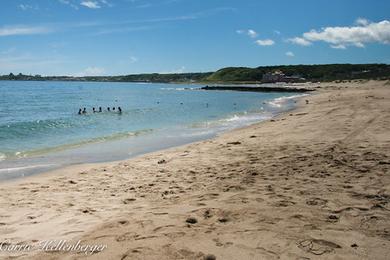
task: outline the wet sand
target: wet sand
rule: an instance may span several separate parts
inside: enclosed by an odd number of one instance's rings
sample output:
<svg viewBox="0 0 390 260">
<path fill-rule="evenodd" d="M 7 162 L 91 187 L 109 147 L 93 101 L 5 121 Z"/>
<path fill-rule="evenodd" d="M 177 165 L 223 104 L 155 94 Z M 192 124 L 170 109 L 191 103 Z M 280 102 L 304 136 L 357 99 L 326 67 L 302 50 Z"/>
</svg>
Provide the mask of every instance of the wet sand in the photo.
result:
<svg viewBox="0 0 390 260">
<path fill-rule="evenodd" d="M 212 139 L 145 155 L 127 161 L 71 167 L 40 175 L 0 184 L 0 240 L 11 244 L 35 244 L 48 239 L 74 241 L 81 240 L 83 244 L 103 244 L 108 246 L 102 251 L 89 255 L 59 251 L 45 253 L 34 250 L 30 252 L 0 252 L 0 256 L 16 256 L 20 259 L 175 259 L 389 259 L 390 252 L 390 84 L 383 81 L 314 84 L 318 91 L 311 96 L 302 99 L 297 109 L 268 121 L 226 133 Z"/>
</svg>

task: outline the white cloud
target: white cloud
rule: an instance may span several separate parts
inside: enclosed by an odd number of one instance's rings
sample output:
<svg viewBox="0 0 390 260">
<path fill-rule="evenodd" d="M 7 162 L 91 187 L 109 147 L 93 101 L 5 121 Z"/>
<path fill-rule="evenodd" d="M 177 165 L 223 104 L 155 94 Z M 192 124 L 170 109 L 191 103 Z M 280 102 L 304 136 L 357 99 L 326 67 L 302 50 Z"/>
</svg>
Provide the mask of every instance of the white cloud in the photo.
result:
<svg viewBox="0 0 390 260">
<path fill-rule="evenodd" d="M 107 5 L 109 7 L 114 7 L 112 6 L 114 5 L 109 2 L 105 0 L 100 0 L 101 3 Z"/>
<path fill-rule="evenodd" d="M 26 26 L 3 26 L 5 27 L 0 27 L 0 37 L 3 36 L 22 35 L 26 35 L 43 34 L 51 32 L 51 29 L 41 26 L 30 26 L 32 27 Z"/>
<path fill-rule="evenodd" d="M 73 8 L 77 10 L 80 8 L 69 0 L 58 0 L 59 2 L 63 4 L 68 5 Z"/>
<path fill-rule="evenodd" d="M 10 54 L 15 52 L 16 50 L 16 48 L 14 47 L 10 47 L 12 48 L 9 48 L 6 50 L 1 51 L 0 53 L 4 55 Z"/>
<path fill-rule="evenodd" d="M 83 1 L 79 4 L 81 5 L 91 9 L 97 9 L 101 8 L 101 7 L 98 2 L 94 1 Z"/>
<path fill-rule="evenodd" d="M 291 42 L 306 46 L 313 42 L 322 41 L 330 44 L 331 48 L 344 49 L 348 46 L 353 46 L 361 48 L 366 46 L 364 45 L 368 43 L 373 43 L 390 44 L 390 21 L 386 20 L 377 23 L 369 21 L 363 18 L 356 19 L 357 26 L 345 27 L 335 26 L 337 27 L 327 27 L 320 30 L 313 30 L 303 33 L 302 37 L 298 37 L 288 40 Z"/>
<path fill-rule="evenodd" d="M 138 58 L 133 56 L 131 56 L 130 59 L 130 63 L 134 63 L 138 61 Z"/>
<path fill-rule="evenodd" d="M 337 45 L 330 45 L 331 48 L 336 49 L 346 49 L 346 46 L 341 44 Z"/>
<path fill-rule="evenodd" d="M 26 11 L 30 9 L 33 10 L 38 10 L 38 7 L 35 6 L 35 7 L 31 5 L 25 4 L 20 4 L 19 3 L 18 8 L 24 11 Z"/>
<path fill-rule="evenodd" d="M 278 30 L 274 30 L 274 32 L 276 35 L 280 35 L 282 33 Z"/>
<path fill-rule="evenodd" d="M 257 32 L 251 29 L 249 29 L 248 32 L 248 36 L 250 36 L 252 38 L 256 38 L 258 34 L 257 33 Z"/>
<path fill-rule="evenodd" d="M 186 68 L 184 67 L 186 66 L 184 66 L 180 67 L 180 68 L 169 71 L 164 71 L 158 73 L 162 74 L 175 74 L 184 73 Z"/>
<path fill-rule="evenodd" d="M 363 18 L 358 18 L 355 22 L 357 25 L 366 26 L 370 23 L 369 22 L 367 19 Z"/>
<path fill-rule="evenodd" d="M 256 38 L 258 35 L 258 34 L 255 30 L 251 29 L 247 29 L 249 30 L 237 30 L 236 32 L 239 34 L 245 34 L 252 38 Z"/>
<path fill-rule="evenodd" d="M 92 35 L 96 36 L 101 35 L 116 33 L 121 33 L 132 32 L 148 30 L 155 28 L 156 27 L 150 26 L 139 26 L 137 27 L 120 27 L 107 29 L 103 29 L 91 34 Z"/>
<path fill-rule="evenodd" d="M 293 52 L 289 51 L 284 54 L 289 57 L 294 57 L 295 55 Z"/>
<path fill-rule="evenodd" d="M 75 76 L 83 77 L 84 76 L 100 76 L 104 75 L 105 71 L 105 69 L 104 68 L 96 67 L 87 67 L 85 70 L 79 73 L 76 73 Z"/>
<path fill-rule="evenodd" d="M 291 38 L 286 41 L 299 45 L 304 46 L 308 46 L 312 44 L 311 42 L 303 38 L 299 37 L 294 37 L 296 38 Z"/>
<path fill-rule="evenodd" d="M 275 42 L 273 40 L 269 39 L 266 39 L 262 40 L 258 40 L 255 42 L 257 45 L 264 46 L 269 46 L 274 45 Z"/>
<path fill-rule="evenodd" d="M 62 64 L 66 61 L 60 57 L 56 56 L 49 57 L 45 57 L 41 55 L 39 56 L 35 56 L 29 53 L 18 53 L 13 50 L 11 52 L 3 53 L 0 57 L 0 74 L 4 74 L 12 72 L 17 73 L 21 72 L 25 74 L 38 74 L 43 71 L 47 72 L 49 70 L 53 68 L 58 68 L 58 66 Z"/>
</svg>

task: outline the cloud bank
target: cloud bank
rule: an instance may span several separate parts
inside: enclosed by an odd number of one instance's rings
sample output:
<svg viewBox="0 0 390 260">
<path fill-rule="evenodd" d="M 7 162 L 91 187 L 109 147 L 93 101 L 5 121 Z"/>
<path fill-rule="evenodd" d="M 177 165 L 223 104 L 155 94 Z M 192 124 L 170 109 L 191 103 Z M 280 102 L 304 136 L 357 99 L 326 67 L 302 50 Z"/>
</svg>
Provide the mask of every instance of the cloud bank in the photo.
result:
<svg viewBox="0 0 390 260">
<path fill-rule="evenodd" d="M 101 7 L 98 2 L 92 1 L 83 1 L 79 4 L 81 5 L 88 8 L 93 9 L 97 9 L 101 8 Z"/>
<path fill-rule="evenodd" d="M 327 27 L 320 30 L 313 30 L 303 33 L 301 37 L 296 37 L 288 39 L 289 42 L 303 46 L 308 46 L 315 42 L 325 42 L 331 45 L 329 46 L 336 49 L 345 49 L 349 46 L 361 47 L 365 47 L 366 44 L 371 43 L 390 44 L 390 21 L 385 20 L 375 23 L 363 18 L 360 18 L 355 21 L 356 26 L 344 27 L 339 26 L 333 27 Z"/>
<path fill-rule="evenodd" d="M 0 27 L 0 37 L 5 36 L 24 35 L 44 34 L 47 33 L 51 32 L 51 29 L 41 26 L 3 26 L 5 27 Z"/>
</svg>

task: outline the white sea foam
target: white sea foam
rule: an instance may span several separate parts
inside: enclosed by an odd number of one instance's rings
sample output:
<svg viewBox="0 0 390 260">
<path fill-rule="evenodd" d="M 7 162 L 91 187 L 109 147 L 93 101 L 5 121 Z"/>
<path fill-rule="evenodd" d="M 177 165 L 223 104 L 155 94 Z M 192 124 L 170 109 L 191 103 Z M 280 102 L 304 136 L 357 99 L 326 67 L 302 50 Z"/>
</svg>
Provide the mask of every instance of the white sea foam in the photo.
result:
<svg viewBox="0 0 390 260">
<path fill-rule="evenodd" d="M 38 165 L 32 165 L 17 167 L 8 168 L 4 168 L 0 169 L 0 173 L 5 172 L 14 172 L 28 169 L 39 168 L 45 168 L 56 165 L 54 164 L 40 164 Z"/>
<path fill-rule="evenodd" d="M 190 87 L 182 88 L 175 88 L 169 87 L 167 88 L 159 88 L 162 90 L 171 90 L 178 91 L 193 90 L 198 90 L 199 88 L 194 87 L 188 88 Z"/>
<path fill-rule="evenodd" d="M 281 106 L 282 108 L 283 103 L 289 100 L 298 98 L 309 95 L 310 94 L 299 94 L 301 95 L 284 96 L 277 98 L 274 99 L 268 102 L 267 103 L 272 106 L 280 108 Z"/>
<path fill-rule="evenodd" d="M 2 161 L 6 159 L 6 155 L 2 153 L 0 153 L 0 161 Z"/>
</svg>

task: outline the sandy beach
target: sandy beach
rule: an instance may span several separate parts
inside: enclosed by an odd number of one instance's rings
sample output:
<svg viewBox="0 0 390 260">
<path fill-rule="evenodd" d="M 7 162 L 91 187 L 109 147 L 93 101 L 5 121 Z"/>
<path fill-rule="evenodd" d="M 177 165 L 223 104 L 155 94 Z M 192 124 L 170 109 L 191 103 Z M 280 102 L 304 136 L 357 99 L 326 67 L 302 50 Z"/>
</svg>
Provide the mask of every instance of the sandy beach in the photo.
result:
<svg viewBox="0 0 390 260">
<path fill-rule="evenodd" d="M 390 85 L 384 81 L 355 82 L 314 84 L 317 90 L 313 95 L 301 99 L 296 109 L 268 121 L 222 134 L 216 138 L 149 154 L 125 161 L 100 164 L 76 166 L 0 184 L 0 257 L 6 259 L 230 259 L 390 259 Z M 46 253 L 35 248 L 47 240 L 64 241 L 75 244 L 79 241 L 86 245 L 104 245 L 104 249 L 93 252 L 71 252 L 55 249 Z M 31 245 L 32 250 L 6 251 L 16 245 Z"/>
</svg>

